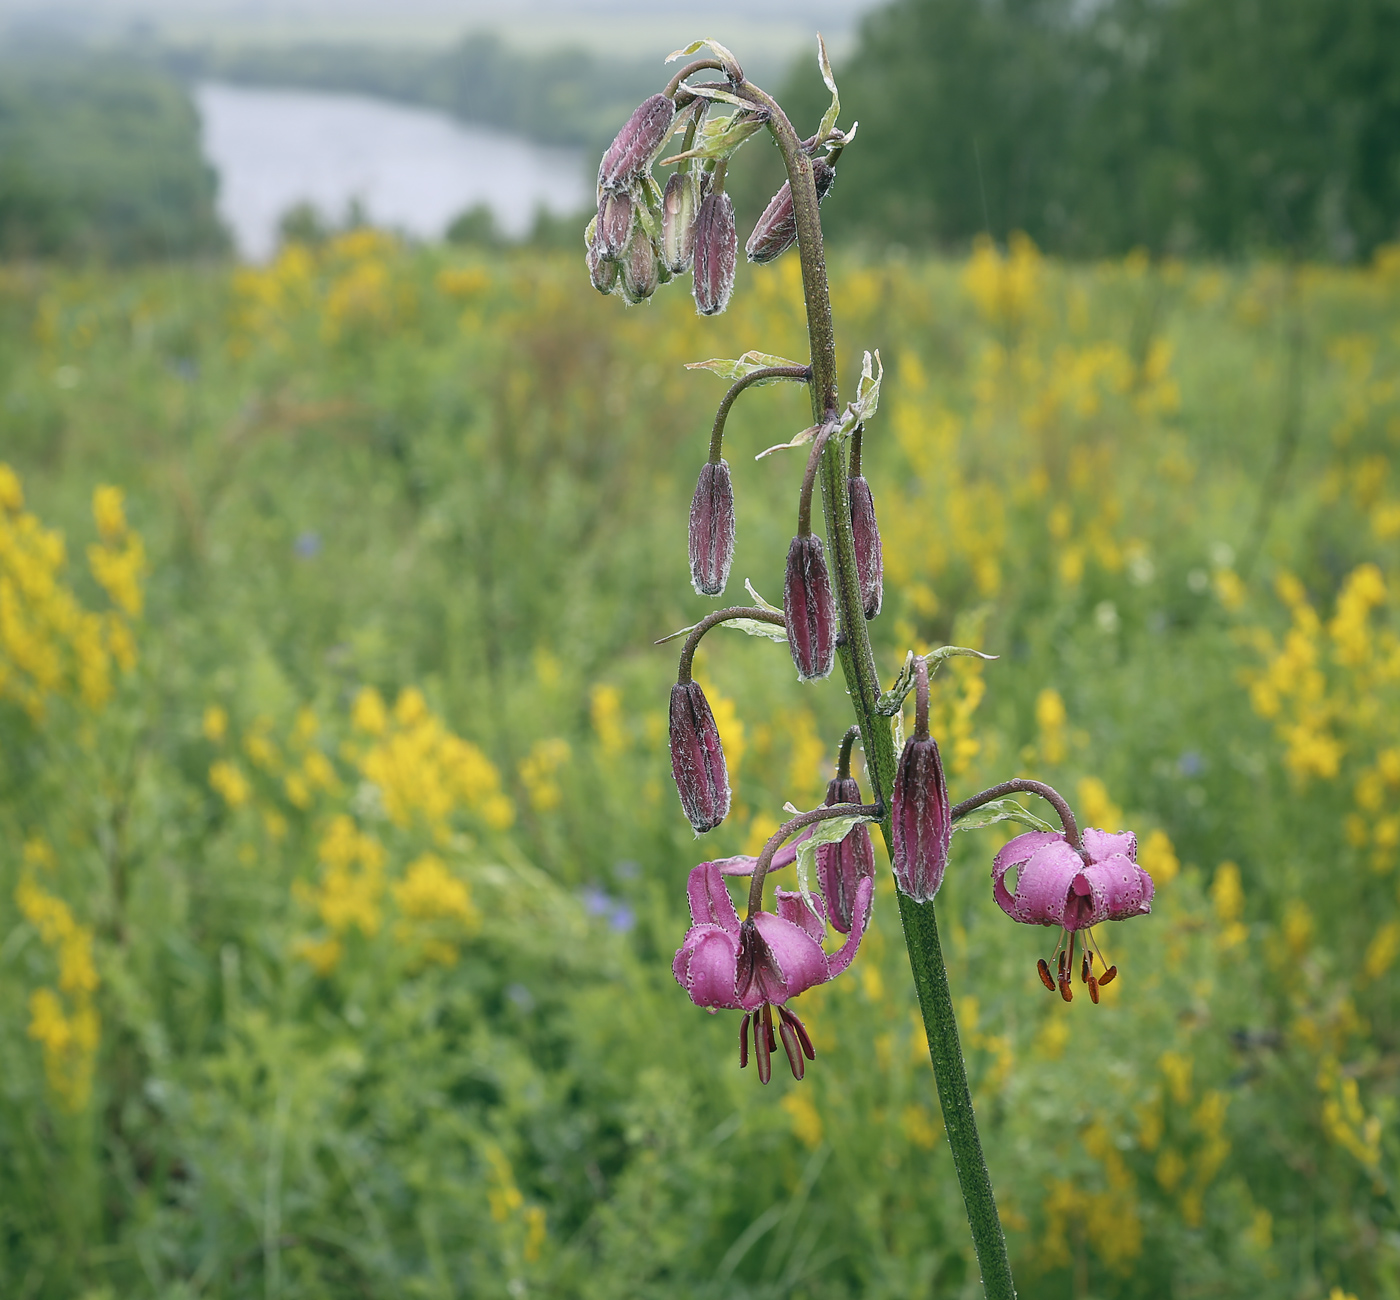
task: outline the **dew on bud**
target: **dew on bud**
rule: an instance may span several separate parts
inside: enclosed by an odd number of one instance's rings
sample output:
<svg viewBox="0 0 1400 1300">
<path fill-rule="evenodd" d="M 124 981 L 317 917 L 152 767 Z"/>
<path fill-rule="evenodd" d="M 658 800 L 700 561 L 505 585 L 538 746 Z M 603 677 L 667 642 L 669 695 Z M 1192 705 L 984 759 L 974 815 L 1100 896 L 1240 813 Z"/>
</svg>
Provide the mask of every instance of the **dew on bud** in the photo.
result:
<svg viewBox="0 0 1400 1300">
<path fill-rule="evenodd" d="M 697 594 L 716 597 L 724 592 L 733 559 L 735 528 L 733 493 L 729 465 L 722 459 L 716 464 L 708 462 L 702 467 L 691 507 L 689 527 L 689 549 L 692 583 Z"/>
<path fill-rule="evenodd" d="M 695 226 L 700 203 L 698 182 L 693 171 L 675 173 L 668 179 L 663 198 L 662 229 L 662 260 L 672 274 L 682 274 L 692 267 L 695 238 Z"/>
<path fill-rule="evenodd" d="M 854 920 L 857 890 L 861 880 L 875 875 L 874 851 L 868 827 L 858 823 L 840 843 L 819 845 L 815 851 L 818 880 L 826 903 L 830 922 L 840 933 L 850 933 Z M 854 777 L 837 778 L 829 783 L 825 802 L 826 806 L 863 803 L 859 787 Z"/>
<path fill-rule="evenodd" d="M 693 680 L 673 686 L 670 704 L 670 741 L 673 775 L 685 814 L 698 835 L 720 825 L 729 811 L 730 793 L 725 760 L 718 731 L 709 704 L 699 684 Z"/>
<path fill-rule="evenodd" d="M 836 622 L 835 604 L 820 537 L 810 535 L 795 537 L 791 543 L 787 563 L 784 593 L 784 613 L 789 647 L 801 680 L 815 680 L 829 676 L 834 665 Z"/>
<path fill-rule="evenodd" d="M 667 96 L 658 92 L 645 100 L 631 115 L 603 156 L 598 175 L 599 189 L 606 190 L 626 188 L 645 173 L 670 134 L 675 114 L 674 102 Z"/>
<path fill-rule="evenodd" d="M 763 212 L 746 244 L 746 254 L 750 262 L 761 264 L 773 261 L 793 245 L 797 237 L 797 226 L 790 182 L 786 180 Z M 835 169 L 822 158 L 813 162 L 813 174 L 819 204 L 831 188 L 835 179 Z"/>
<path fill-rule="evenodd" d="M 639 222 L 634 228 L 621 260 L 622 280 L 622 294 L 627 303 L 635 305 L 651 297 L 659 284 L 659 267 L 654 244 Z"/>
<path fill-rule="evenodd" d="M 942 882 L 950 848 L 951 824 L 947 788 L 937 742 L 930 737 L 915 737 L 906 742 L 897 767 L 892 798 L 892 865 L 899 889 L 919 903 L 933 898 Z"/>
<path fill-rule="evenodd" d="M 867 620 L 876 618 L 882 606 L 883 576 L 882 546 L 870 487 L 863 474 L 847 479 L 855 553 L 860 591 L 864 613 Z"/>
<path fill-rule="evenodd" d="M 595 240 L 603 256 L 620 260 L 627 245 L 635 223 L 635 216 L 632 197 L 626 193 L 607 193 L 600 198 L 599 203 Z"/>
<path fill-rule="evenodd" d="M 720 314 L 726 309 L 733 288 L 737 255 L 737 238 L 732 200 L 726 192 L 710 193 L 701 203 L 695 224 L 693 260 L 693 292 L 698 312 L 703 315 Z"/>
</svg>

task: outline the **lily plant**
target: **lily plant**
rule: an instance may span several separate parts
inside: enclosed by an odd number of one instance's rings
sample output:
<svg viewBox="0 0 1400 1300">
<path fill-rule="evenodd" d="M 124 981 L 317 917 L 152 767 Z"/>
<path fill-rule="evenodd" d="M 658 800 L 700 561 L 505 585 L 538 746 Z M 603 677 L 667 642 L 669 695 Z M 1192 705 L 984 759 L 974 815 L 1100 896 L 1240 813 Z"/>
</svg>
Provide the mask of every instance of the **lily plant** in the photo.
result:
<svg viewBox="0 0 1400 1300">
<path fill-rule="evenodd" d="M 837 127 L 841 101 L 821 37 L 817 62 L 832 99 L 813 135 L 801 136 L 775 98 L 750 81 L 729 49 L 707 38 L 672 54 L 668 62 L 696 55 L 635 110 L 600 161 L 597 215 L 586 232 L 588 274 L 596 289 L 638 304 L 687 272 L 699 314 L 722 314 L 733 291 L 739 239 L 725 177 L 729 159 L 747 140 L 765 130 L 776 144 L 788 174 L 744 245 L 750 262 L 768 263 L 797 247 L 811 353 L 805 363 L 760 352 L 692 364 L 730 381 L 717 411 L 689 515 L 690 576 L 697 595 L 718 598 L 727 587 L 735 545 L 733 477 L 722 450 L 727 413 L 747 389 L 776 381 L 805 384 L 811 398 L 812 424 L 765 453 L 807 449 L 781 608 L 762 601 L 720 609 L 686 629 L 669 713 L 672 768 L 683 811 L 699 836 L 722 824 L 730 809 L 730 791 L 721 736 L 691 665 L 700 640 L 724 624 L 786 643 L 800 680 L 819 683 L 839 665 L 856 718 L 840 742 L 835 776 L 822 807 L 793 813 L 755 856 L 712 860 L 695 865 L 686 884 L 692 923 L 673 961 L 673 975 L 698 1008 L 740 1011 L 739 1066 L 753 1058 L 764 1084 L 780 1044 L 796 1080 L 816 1057 L 810 1037 L 791 1004 L 803 991 L 840 976 L 856 959 L 873 903 L 875 861 L 869 826 L 878 826 L 893 868 L 902 925 L 941 1107 L 987 1297 L 1006 1300 L 1015 1295 L 1008 1255 L 974 1113 L 939 934 L 935 901 L 947 867 L 952 833 L 1011 821 L 1031 828 L 1003 847 L 992 864 L 993 897 L 1009 918 L 1060 930 L 1059 943 L 1036 967 L 1045 986 L 1070 1001 L 1078 952 L 1080 980 L 1094 1002 L 1118 969 L 1104 964 L 1092 927 L 1151 911 L 1152 879 L 1136 864 L 1133 834 L 1079 828 L 1066 800 L 1044 783 L 1016 777 L 951 805 L 936 737 L 929 727 L 929 677 L 947 657 L 981 653 L 961 646 L 908 655 L 894 683 L 882 688 L 867 626 L 882 606 L 883 557 L 872 489 L 861 469 L 862 440 L 878 409 L 882 372 L 878 351 L 866 352 L 853 398 L 841 404 L 819 204 L 835 183 L 838 160 L 857 133 Z M 1060 822 L 1058 831 L 1011 796 L 1033 794 L 1049 802 Z M 850 766 L 854 742 L 862 745 L 872 798 L 865 803 Z M 893 723 L 914 694 L 914 730 L 897 754 Z M 765 908 L 767 876 L 796 866 L 796 889 L 778 888 Z M 741 918 L 726 881 L 748 878 L 747 908 Z M 813 530 L 813 502 L 820 487 L 822 536 Z M 662 185 L 652 173 L 658 165 L 672 169 Z"/>
</svg>

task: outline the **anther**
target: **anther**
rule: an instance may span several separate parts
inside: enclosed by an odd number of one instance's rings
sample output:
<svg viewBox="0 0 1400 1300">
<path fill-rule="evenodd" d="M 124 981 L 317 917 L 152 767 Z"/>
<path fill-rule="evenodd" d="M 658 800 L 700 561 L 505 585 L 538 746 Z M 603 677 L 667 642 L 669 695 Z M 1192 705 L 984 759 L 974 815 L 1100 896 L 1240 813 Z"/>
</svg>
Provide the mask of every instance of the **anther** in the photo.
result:
<svg viewBox="0 0 1400 1300">
<path fill-rule="evenodd" d="M 771 1079 L 771 1049 L 769 1039 L 772 1023 L 766 1033 L 761 1018 L 755 1015 L 754 1030 L 754 1050 L 760 1082 L 766 1085 Z"/>
<path fill-rule="evenodd" d="M 1101 987 L 1110 983 L 1116 978 L 1117 972 L 1116 964 L 1108 968 L 1102 975 L 1098 977 L 1097 983 Z"/>
<path fill-rule="evenodd" d="M 741 1023 L 740 1040 L 740 1069 L 746 1068 L 749 1054 L 748 1043 L 748 1035 L 751 1013 L 746 1012 Z"/>
<path fill-rule="evenodd" d="M 772 1005 L 766 1002 L 763 1007 L 763 1022 L 767 1037 L 768 1049 L 770 1053 L 777 1050 L 777 1039 L 775 1035 L 772 1017 Z"/>
<path fill-rule="evenodd" d="M 1082 954 L 1081 965 L 1081 982 L 1089 983 L 1091 966 L 1089 952 L 1087 950 Z"/>
<path fill-rule="evenodd" d="M 1099 981 L 1091 974 L 1087 980 L 1090 996 L 1092 1001 L 1096 1006 L 1099 1002 Z"/>
<path fill-rule="evenodd" d="M 784 1007 L 780 1006 L 778 1011 L 784 1022 L 790 1024 L 797 1035 L 803 1051 L 808 1060 L 815 1060 L 815 1054 L 814 1047 L 807 1030 L 801 1020 Z"/>
<path fill-rule="evenodd" d="M 781 1039 L 789 1061 L 794 1078 L 799 1081 L 803 1078 L 805 1071 L 805 1059 L 795 1030 L 792 1025 L 787 1019 L 783 1019 L 780 1028 Z"/>
<path fill-rule="evenodd" d="M 1064 1001 L 1068 1003 L 1073 1000 L 1072 984 L 1070 978 L 1066 977 L 1061 979 L 1059 986 L 1059 990 Z"/>
<path fill-rule="evenodd" d="M 1054 992 L 1056 988 L 1056 983 L 1051 975 L 1048 963 L 1044 958 L 1040 958 L 1037 964 L 1038 973 L 1042 982 L 1049 991 Z"/>
</svg>

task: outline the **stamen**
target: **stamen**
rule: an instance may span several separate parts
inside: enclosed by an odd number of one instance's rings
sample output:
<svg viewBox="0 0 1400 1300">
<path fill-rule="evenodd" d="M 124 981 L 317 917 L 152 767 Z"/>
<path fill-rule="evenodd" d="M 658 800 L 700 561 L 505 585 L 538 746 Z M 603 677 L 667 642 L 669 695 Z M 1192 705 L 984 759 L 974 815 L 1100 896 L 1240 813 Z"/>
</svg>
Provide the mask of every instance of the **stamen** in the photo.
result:
<svg viewBox="0 0 1400 1300">
<path fill-rule="evenodd" d="M 748 1035 L 751 1013 L 746 1012 L 741 1023 L 740 1040 L 740 1069 L 747 1068 L 749 1051 L 748 1044 Z"/>
<path fill-rule="evenodd" d="M 1099 981 L 1091 974 L 1086 981 L 1088 986 L 1091 999 L 1096 1006 L 1099 1002 Z"/>
<path fill-rule="evenodd" d="M 771 1049 L 769 1039 L 771 1032 L 771 1019 L 766 1033 L 762 1020 L 756 1016 L 754 1026 L 754 1044 L 756 1061 L 760 1082 L 766 1085 L 771 1079 Z M 763 1010 L 767 1013 L 767 1003 Z"/>
<path fill-rule="evenodd" d="M 1087 984 L 1090 978 L 1091 960 L 1086 942 L 1086 947 L 1081 960 L 1081 982 Z"/>
<path fill-rule="evenodd" d="M 770 1053 L 777 1050 L 777 1039 L 775 1035 L 772 1017 L 772 1005 L 766 1002 L 763 1007 L 763 1020 L 767 1035 L 768 1049 Z"/>
<path fill-rule="evenodd" d="M 1073 964 L 1075 945 L 1075 933 L 1070 931 L 1070 940 L 1068 950 L 1061 954 L 1059 976 L 1059 990 L 1064 1001 L 1071 1002 L 1073 995 L 1072 990 Z"/>
<path fill-rule="evenodd" d="M 1038 973 L 1042 982 L 1049 991 L 1054 992 L 1056 988 L 1056 984 L 1051 975 L 1048 963 L 1044 958 L 1040 958 L 1037 964 Z"/>
<path fill-rule="evenodd" d="M 782 1040 L 794 1078 L 800 1082 L 805 1072 L 805 1059 L 794 1028 L 787 1019 L 783 1019 L 780 1026 L 780 1032 Z"/>
<path fill-rule="evenodd" d="M 785 1022 L 791 1024 L 798 1036 L 799 1041 L 808 1060 L 815 1060 L 814 1046 L 802 1021 L 785 1007 L 779 1006 L 779 1014 Z"/>
<path fill-rule="evenodd" d="M 1059 988 L 1062 998 L 1066 1003 L 1071 1002 L 1073 998 L 1072 985 L 1071 979 L 1067 976 L 1062 976 L 1059 984 Z"/>
<path fill-rule="evenodd" d="M 1098 977 L 1097 983 L 1101 987 L 1110 983 L 1116 978 L 1117 972 L 1116 964 L 1108 968 L 1102 975 Z"/>
</svg>

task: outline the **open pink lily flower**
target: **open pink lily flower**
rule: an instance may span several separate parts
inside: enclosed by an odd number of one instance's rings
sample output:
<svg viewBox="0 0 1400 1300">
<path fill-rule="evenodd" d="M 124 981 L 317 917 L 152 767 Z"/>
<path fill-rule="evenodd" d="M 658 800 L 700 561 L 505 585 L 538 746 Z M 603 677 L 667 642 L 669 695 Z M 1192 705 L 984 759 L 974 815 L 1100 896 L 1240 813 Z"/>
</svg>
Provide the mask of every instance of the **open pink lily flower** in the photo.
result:
<svg viewBox="0 0 1400 1300">
<path fill-rule="evenodd" d="M 1063 833 L 1030 831 L 1013 839 L 995 856 L 992 872 L 996 903 L 1013 919 L 1024 923 L 1061 927 L 1061 938 L 1052 957 L 1058 965 L 1053 979 L 1046 959 L 1038 961 L 1039 977 L 1053 992 L 1057 987 L 1065 1001 L 1071 1001 L 1076 936 L 1084 931 L 1080 976 L 1096 1004 L 1100 987 L 1116 978 L 1117 966 L 1105 966 L 1091 931 L 1101 921 L 1118 920 L 1150 913 L 1154 890 L 1152 877 L 1136 863 L 1136 837 L 1132 832 L 1111 833 L 1089 828 L 1082 833 L 1083 855 L 1070 845 Z M 1015 868 L 1014 892 L 1006 887 L 1006 875 Z M 1093 973 L 1096 956 L 1102 973 Z"/>
<path fill-rule="evenodd" d="M 798 893 L 776 890 L 776 913 L 761 911 L 741 923 L 717 861 L 696 865 L 687 882 L 692 924 L 673 962 L 673 974 L 694 1003 L 713 1012 L 721 1008 L 745 1011 L 740 1034 L 740 1065 L 747 1066 L 749 1023 L 754 1021 L 754 1046 L 761 1082 L 769 1082 L 772 1056 L 780 1036 L 795 1078 L 801 1079 L 815 1051 L 803 1023 L 784 1004 L 807 989 L 835 978 L 850 965 L 857 951 L 870 910 L 874 880 L 860 881 L 851 932 L 837 953 L 827 954 L 821 944 L 826 930 L 824 901 L 814 894 L 821 916 L 813 915 Z M 773 1009 L 777 1007 L 780 1023 L 778 1035 L 774 1032 Z"/>
</svg>

